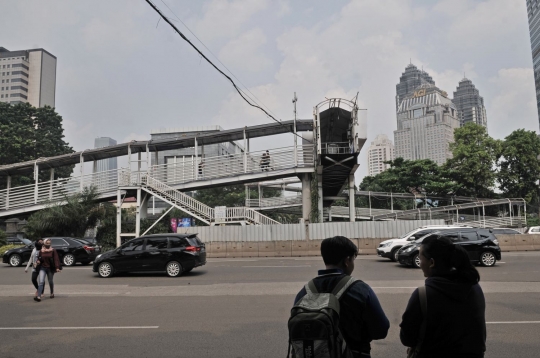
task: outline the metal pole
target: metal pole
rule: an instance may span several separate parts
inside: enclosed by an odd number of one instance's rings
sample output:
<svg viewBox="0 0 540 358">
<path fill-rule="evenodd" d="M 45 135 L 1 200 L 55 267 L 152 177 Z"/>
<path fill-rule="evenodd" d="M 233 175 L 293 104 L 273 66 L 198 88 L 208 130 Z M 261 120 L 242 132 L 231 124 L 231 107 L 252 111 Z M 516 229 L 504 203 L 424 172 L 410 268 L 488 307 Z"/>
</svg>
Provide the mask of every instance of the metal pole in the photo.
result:
<svg viewBox="0 0 540 358">
<path fill-rule="evenodd" d="M 371 193 L 369 190 L 368 194 L 369 204 L 369 215 L 372 216 L 371 203 Z"/>
<path fill-rule="evenodd" d="M 80 156 L 80 190 L 82 193 L 84 186 L 84 164 L 83 151 Z"/>
<path fill-rule="evenodd" d="M 296 105 L 297 99 L 296 92 L 294 92 L 293 102 L 294 106 L 294 120 L 293 124 L 294 142 L 294 159 L 295 167 L 299 166 L 298 165 L 298 161 L 297 142 L 297 130 L 296 126 L 297 114 Z"/>
<path fill-rule="evenodd" d="M 483 225 L 484 229 L 486 227 L 485 210 L 484 204 L 482 201 L 483 216 Z"/>
<path fill-rule="evenodd" d="M 34 165 L 34 179 L 35 183 L 34 192 L 34 203 L 37 204 L 38 198 L 38 191 L 39 173 L 39 167 L 37 164 L 37 162 L 35 162 Z"/>
<path fill-rule="evenodd" d="M 354 174 L 350 174 L 349 177 L 349 221 L 351 222 L 355 222 L 356 217 L 355 202 L 355 189 Z"/>
<path fill-rule="evenodd" d="M 244 149 L 244 154 L 243 158 L 244 162 L 244 173 L 248 172 L 247 171 L 247 146 L 246 137 L 246 133 L 245 126 L 243 131 Z"/>
<path fill-rule="evenodd" d="M 456 206 L 456 218 L 458 224 L 459 222 L 459 210 Z"/>
<path fill-rule="evenodd" d="M 49 200 L 52 200 L 52 198 L 53 192 L 52 194 L 53 188 L 54 174 L 55 170 L 56 169 L 52 168 L 50 170 L 50 176 L 49 193 Z"/>
<path fill-rule="evenodd" d="M 392 192 L 390 193 L 391 195 L 390 194 L 391 200 L 391 212 L 393 213 L 394 212 L 393 205 L 393 199 Z"/>
<path fill-rule="evenodd" d="M 116 243 L 117 247 L 121 247 L 121 207 L 122 203 L 121 202 L 121 191 L 117 189 L 117 228 Z"/>
<path fill-rule="evenodd" d="M 194 145 L 195 157 L 195 168 L 194 166 L 195 174 L 195 180 L 199 179 L 198 178 L 198 145 L 197 138 L 195 137 L 194 141 L 195 147 Z"/>
<path fill-rule="evenodd" d="M 526 203 L 524 200 L 524 212 L 525 222 L 525 226 L 527 226 L 527 214 L 526 207 Z"/>
<path fill-rule="evenodd" d="M 137 190 L 136 218 L 136 225 L 135 232 L 135 236 L 138 237 L 140 236 L 141 214 L 140 212 L 141 208 L 141 190 L 140 186 Z"/>
<path fill-rule="evenodd" d="M 156 197 L 152 196 L 152 214 L 155 215 L 155 198 Z"/>
<path fill-rule="evenodd" d="M 512 226 L 512 205 L 510 201 L 509 202 L 509 212 L 510 222 L 510 226 Z"/>
<path fill-rule="evenodd" d="M 6 200 L 5 209 L 8 210 L 9 208 L 9 203 L 10 197 L 9 199 L 10 194 L 11 184 L 11 177 L 9 174 L 7 177 L 7 183 Z"/>
<path fill-rule="evenodd" d="M 261 201 L 262 193 L 260 183 L 259 181 L 258 186 L 258 193 L 259 205 L 259 209 L 261 206 Z"/>
</svg>

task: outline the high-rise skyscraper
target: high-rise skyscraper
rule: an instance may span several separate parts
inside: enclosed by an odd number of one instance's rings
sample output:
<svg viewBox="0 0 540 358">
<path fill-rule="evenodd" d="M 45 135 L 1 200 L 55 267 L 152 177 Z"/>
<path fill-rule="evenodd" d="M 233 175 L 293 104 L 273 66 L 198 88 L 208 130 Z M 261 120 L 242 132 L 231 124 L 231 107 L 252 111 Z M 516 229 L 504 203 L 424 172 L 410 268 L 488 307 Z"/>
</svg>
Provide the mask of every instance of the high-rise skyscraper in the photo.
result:
<svg viewBox="0 0 540 358">
<path fill-rule="evenodd" d="M 396 110 L 398 110 L 401 101 L 414 92 L 417 88 L 423 84 L 427 84 L 436 85 L 432 78 L 426 71 L 420 70 L 413 64 L 409 64 L 405 70 L 400 78 L 400 82 L 396 86 Z"/>
<path fill-rule="evenodd" d="M 465 78 L 460 81 L 454 94 L 452 102 L 454 103 L 458 111 L 458 117 L 462 126 L 467 123 L 472 122 L 482 126 L 487 127 L 487 117 L 483 97 L 479 96 L 479 91 L 469 79 Z"/>
<path fill-rule="evenodd" d="M 111 170 L 117 169 L 117 158 L 115 157 L 113 158 L 98 160 L 94 172 L 103 172 Z M 99 137 L 95 139 L 95 144 L 94 148 L 101 148 L 109 146 L 116 145 L 117 141 L 111 138 L 107 137 Z"/>
<path fill-rule="evenodd" d="M 379 134 L 371 144 L 368 150 L 368 162 L 369 176 L 374 176 L 390 168 L 390 164 L 385 164 L 384 162 L 394 160 L 394 147 L 392 141 L 384 134 Z"/>
<path fill-rule="evenodd" d="M 34 49 L 14 51 L 10 51 L 0 46 L 0 102 L 5 102 L 13 104 L 24 103 L 28 102 L 35 107 L 40 107 L 47 106 L 55 107 L 56 67 L 56 57 L 43 49 Z"/>
<path fill-rule="evenodd" d="M 529 27 L 534 73 L 536 92 L 537 105 L 539 121 L 540 123 L 540 0 L 527 0 L 526 2 L 527 8 Z"/>
<path fill-rule="evenodd" d="M 461 125 L 457 117 L 457 109 L 446 93 L 432 84 L 424 83 L 401 101 L 397 113 L 397 129 L 394 133 L 395 157 L 401 157 L 409 160 L 430 159 L 441 165 L 452 156 L 449 148 L 449 144 L 454 141 L 454 130 Z"/>
</svg>

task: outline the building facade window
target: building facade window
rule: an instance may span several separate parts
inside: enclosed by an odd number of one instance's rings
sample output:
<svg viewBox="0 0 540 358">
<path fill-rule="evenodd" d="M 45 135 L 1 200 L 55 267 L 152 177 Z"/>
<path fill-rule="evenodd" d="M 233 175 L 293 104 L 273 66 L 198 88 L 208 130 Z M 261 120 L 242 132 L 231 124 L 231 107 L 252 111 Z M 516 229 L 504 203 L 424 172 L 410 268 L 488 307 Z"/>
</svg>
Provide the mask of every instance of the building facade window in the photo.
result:
<svg viewBox="0 0 540 358">
<path fill-rule="evenodd" d="M 22 71 L 12 71 L 12 75 L 22 75 L 26 77 L 28 77 L 30 76 L 26 73 Z"/>
<path fill-rule="evenodd" d="M 25 99 L 27 99 L 27 96 L 21 93 L 14 93 L 10 94 L 10 97 L 21 97 Z"/>
<path fill-rule="evenodd" d="M 14 82 L 20 82 L 25 84 L 28 85 L 28 81 L 25 80 L 21 78 L 15 78 L 11 80 L 12 84 Z"/>
<path fill-rule="evenodd" d="M 25 68 L 23 69 L 29 70 L 29 67 L 23 64 L 13 64 L 12 68 L 13 66 L 13 68 L 20 67 Z"/>
</svg>

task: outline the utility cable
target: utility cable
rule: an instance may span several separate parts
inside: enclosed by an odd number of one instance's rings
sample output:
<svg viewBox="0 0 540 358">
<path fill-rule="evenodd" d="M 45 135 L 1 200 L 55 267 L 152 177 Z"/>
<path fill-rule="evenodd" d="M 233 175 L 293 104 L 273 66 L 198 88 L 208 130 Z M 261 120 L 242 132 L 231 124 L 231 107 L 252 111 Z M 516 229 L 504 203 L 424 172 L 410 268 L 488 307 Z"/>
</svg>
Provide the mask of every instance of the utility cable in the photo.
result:
<svg viewBox="0 0 540 358">
<path fill-rule="evenodd" d="M 246 94 L 253 102 L 260 102 L 262 106 L 263 106 L 271 113 L 275 116 L 275 113 L 272 112 L 269 107 L 264 104 L 260 99 L 256 97 L 242 81 L 222 62 L 220 60 L 197 36 L 196 34 L 192 32 L 190 28 L 185 24 L 167 4 L 164 0 L 160 0 L 170 11 L 178 20 L 202 45 L 210 54 L 212 54 L 217 61 L 244 87 L 246 91 L 250 93 L 254 97 L 252 98 Z M 245 94 L 243 90 L 241 91 Z"/>
<path fill-rule="evenodd" d="M 260 110 L 273 120 L 283 126 L 283 123 L 279 120 L 278 120 L 264 109 L 257 104 L 251 103 L 244 95 L 233 80 L 213 63 L 210 59 L 195 46 L 180 30 L 160 11 L 158 7 L 149 0 L 145 0 L 160 16 L 160 17 L 172 27 L 178 35 L 180 35 L 192 48 L 196 50 L 199 55 L 203 58 L 222 75 L 229 80 L 237 92 L 242 98 L 243 100 L 251 106 Z M 295 135 L 300 138 L 305 139 L 296 133 Z"/>
</svg>

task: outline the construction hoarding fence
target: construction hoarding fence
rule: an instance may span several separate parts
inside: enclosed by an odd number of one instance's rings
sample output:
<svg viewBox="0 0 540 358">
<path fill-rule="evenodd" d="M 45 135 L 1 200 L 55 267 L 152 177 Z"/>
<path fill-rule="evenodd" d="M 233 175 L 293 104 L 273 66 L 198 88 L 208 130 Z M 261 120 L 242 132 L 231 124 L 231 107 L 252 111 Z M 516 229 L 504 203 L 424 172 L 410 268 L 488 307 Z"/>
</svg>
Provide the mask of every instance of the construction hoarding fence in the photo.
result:
<svg viewBox="0 0 540 358">
<path fill-rule="evenodd" d="M 306 224 L 263 225 L 233 226 L 215 226 L 178 228 L 178 233 L 187 234 L 197 233 L 199 238 L 206 244 L 208 257 L 259 257 L 316 256 L 320 254 L 320 242 L 326 238 L 341 235 L 349 238 L 358 246 L 360 254 L 376 254 L 376 249 L 381 241 L 392 238 L 397 238 L 412 230 L 424 225 L 444 225 L 444 220 L 402 220 L 398 221 L 360 222 L 341 222 Z"/>
</svg>

